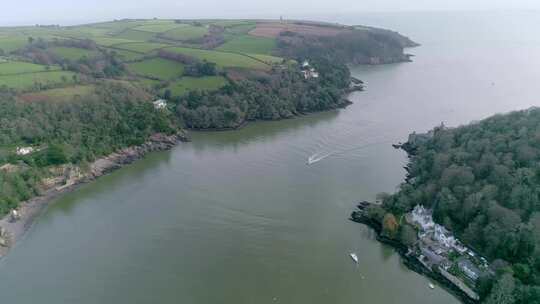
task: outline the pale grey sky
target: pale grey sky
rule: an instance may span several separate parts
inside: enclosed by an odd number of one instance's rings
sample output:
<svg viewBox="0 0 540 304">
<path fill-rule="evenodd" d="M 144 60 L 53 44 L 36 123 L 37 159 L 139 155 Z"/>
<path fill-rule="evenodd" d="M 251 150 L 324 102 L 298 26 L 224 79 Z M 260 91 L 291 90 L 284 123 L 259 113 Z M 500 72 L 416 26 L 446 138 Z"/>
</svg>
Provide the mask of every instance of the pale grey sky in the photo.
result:
<svg viewBox="0 0 540 304">
<path fill-rule="evenodd" d="M 118 18 L 150 18 L 154 17 L 165 18 L 277 18 L 281 15 L 291 18 L 307 18 L 312 15 L 349 13 L 360 12 L 382 12 L 436 10 L 517 10 L 526 9 L 540 10 L 540 0 L 224 0 L 220 1 L 216 0 L 88 0 L 84 1 L 76 0 L 2 0 L 0 14 L 0 25 L 42 24 L 51 23 L 68 24 L 107 20 Z"/>
</svg>

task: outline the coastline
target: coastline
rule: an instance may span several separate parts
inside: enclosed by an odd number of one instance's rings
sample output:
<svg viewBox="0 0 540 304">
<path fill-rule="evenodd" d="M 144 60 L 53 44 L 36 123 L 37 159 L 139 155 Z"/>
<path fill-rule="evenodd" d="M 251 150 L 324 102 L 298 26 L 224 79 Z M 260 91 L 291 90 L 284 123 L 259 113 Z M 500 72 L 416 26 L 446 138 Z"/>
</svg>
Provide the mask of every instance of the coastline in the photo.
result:
<svg viewBox="0 0 540 304">
<path fill-rule="evenodd" d="M 78 166 L 67 165 L 64 169 L 64 173 L 70 176 L 60 184 L 56 183 L 46 186 L 42 194 L 20 203 L 17 209 L 19 218 L 13 222 L 10 213 L 0 219 L 0 241 L 5 241 L 5 246 L 0 245 L 0 259 L 7 255 L 10 250 L 17 242 L 31 227 L 38 216 L 57 198 L 63 194 L 74 191 L 80 186 L 141 159 L 148 153 L 152 152 L 168 150 L 180 142 L 191 141 L 183 130 L 178 133 L 170 136 L 158 133 L 151 136 L 146 142 L 141 145 L 124 148 L 111 154 L 95 160 L 83 174 Z M 349 88 L 344 89 L 342 97 L 344 103 L 339 106 L 324 110 L 305 113 L 301 112 L 292 117 L 279 119 L 290 119 L 311 114 L 345 108 L 353 103 L 347 98 L 352 93 L 365 90 L 364 81 L 351 76 Z M 238 130 L 248 125 L 250 121 L 245 121 L 235 128 L 187 129 L 193 132 L 217 132 Z M 396 62 L 411 62 L 401 59 Z M 374 65 L 387 64 L 378 62 Z"/>
<path fill-rule="evenodd" d="M 472 299 L 465 293 L 440 273 L 436 271 L 430 271 L 416 259 L 413 255 L 409 254 L 409 248 L 404 244 L 400 242 L 382 235 L 382 224 L 365 215 L 364 210 L 370 205 L 374 203 L 362 202 L 357 205 L 356 210 L 351 213 L 350 220 L 354 222 L 366 225 L 369 228 L 374 230 L 377 236 L 376 239 L 381 243 L 392 247 L 399 255 L 405 266 L 409 269 L 419 274 L 427 277 L 431 279 L 444 289 L 458 298 L 462 303 L 469 304 L 477 304 L 479 302 Z"/>
<path fill-rule="evenodd" d="M 63 169 L 67 170 L 69 177 L 63 184 L 56 183 L 48 186 L 42 194 L 27 201 L 20 203 L 18 208 L 19 218 L 15 221 L 11 221 L 11 216 L 9 213 L 0 219 L 0 226 L 2 230 L 2 236 L 7 242 L 6 246 L 0 246 L 0 259 L 8 254 L 10 250 L 24 235 L 32 226 L 36 218 L 45 211 L 52 202 L 63 194 L 71 192 L 88 183 L 143 158 L 148 153 L 153 152 L 169 150 L 181 142 L 188 142 L 189 138 L 185 132 L 182 131 L 173 135 L 166 135 L 158 133 L 150 136 L 148 140 L 141 145 L 124 148 L 118 151 L 98 159 L 94 161 L 84 173 L 81 173 L 79 167 L 67 166 Z"/>
</svg>

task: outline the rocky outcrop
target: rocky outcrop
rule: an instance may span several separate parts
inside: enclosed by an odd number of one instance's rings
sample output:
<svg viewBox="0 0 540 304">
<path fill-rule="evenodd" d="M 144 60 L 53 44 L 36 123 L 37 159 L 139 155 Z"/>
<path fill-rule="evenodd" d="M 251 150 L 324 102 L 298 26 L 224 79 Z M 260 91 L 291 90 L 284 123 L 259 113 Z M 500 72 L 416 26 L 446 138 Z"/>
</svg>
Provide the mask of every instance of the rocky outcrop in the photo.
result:
<svg viewBox="0 0 540 304">
<path fill-rule="evenodd" d="M 183 132 L 173 135 L 155 134 L 150 137 L 148 141 L 141 145 L 125 148 L 109 155 L 106 157 L 96 160 L 90 167 L 90 174 L 86 177 L 91 178 L 96 178 L 142 158 L 146 154 L 151 152 L 168 150 L 175 146 L 178 142 L 185 141 L 189 141 L 189 139 L 185 133 Z"/>
</svg>

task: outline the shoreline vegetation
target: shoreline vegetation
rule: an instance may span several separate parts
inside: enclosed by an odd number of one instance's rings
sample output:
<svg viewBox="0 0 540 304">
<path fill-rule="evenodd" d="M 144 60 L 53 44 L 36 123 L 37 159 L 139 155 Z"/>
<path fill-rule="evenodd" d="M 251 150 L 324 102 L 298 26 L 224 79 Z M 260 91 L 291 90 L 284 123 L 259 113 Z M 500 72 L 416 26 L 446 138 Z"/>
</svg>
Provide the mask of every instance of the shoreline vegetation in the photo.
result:
<svg viewBox="0 0 540 304">
<path fill-rule="evenodd" d="M 288 119 L 307 114 L 346 107 L 351 103 L 346 97 L 349 93 L 365 89 L 362 81 L 351 77 L 347 64 L 380 64 L 410 61 L 410 56 L 404 53 L 404 48 L 418 46 L 413 41 L 395 32 L 374 28 L 300 21 L 216 20 L 153 20 L 126 19 L 102 23 L 64 27 L 53 25 L 41 25 L 0 29 L 0 217 L 0 256 L 6 253 L 48 203 L 59 195 L 108 172 L 138 159 L 148 152 L 169 149 L 178 141 L 188 140 L 184 130 L 201 131 L 235 130 L 252 121 Z"/>
<path fill-rule="evenodd" d="M 395 247 L 409 267 L 438 281 L 446 288 L 453 291 L 464 303 L 477 302 L 488 304 L 519 304 L 540 303 L 540 166 L 540 108 L 535 107 L 525 110 L 496 115 L 474 123 L 450 129 L 442 124 L 425 134 L 410 133 L 407 143 L 392 145 L 407 152 L 409 160 L 405 168 L 407 175 L 395 194 L 378 194 L 376 204 L 361 203 L 351 216 L 351 220 L 365 224 L 376 230 L 380 241 Z"/>
<path fill-rule="evenodd" d="M 53 201 L 64 194 L 76 190 L 80 186 L 91 182 L 101 177 L 143 158 L 148 153 L 172 149 L 178 142 L 188 142 L 189 138 L 185 132 L 179 132 L 178 134 L 168 135 L 157 133 L 151 136 L 144 144 L 125 148 L 96 160 L 85 169 L 71 165 L 64 166 L 65 175 L 53 183 L 48 184 L 40 195 L 18 205 L 16 219 L 12 213 L 7 215 L 0 219 L 0 226 L 2 230 L 2 238 L 6 246 L 0 246 L 0 259 L 7 254 L 13 246 L 31 227 L 34 221 L 49 205 Z"/>
</svg>

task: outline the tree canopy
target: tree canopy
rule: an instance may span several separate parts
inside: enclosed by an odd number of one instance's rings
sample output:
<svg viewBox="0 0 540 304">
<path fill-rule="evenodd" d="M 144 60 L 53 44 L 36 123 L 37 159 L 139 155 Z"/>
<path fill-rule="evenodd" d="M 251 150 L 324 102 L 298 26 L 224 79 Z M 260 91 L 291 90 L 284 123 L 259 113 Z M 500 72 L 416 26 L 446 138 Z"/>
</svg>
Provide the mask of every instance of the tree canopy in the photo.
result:
<svg viewBox="0 0 540 304">
<path fill-rule="evenodd" d="M 425 134 L 412 134 L 403 148 L 408 152 L 410 161 L 406 168 L 408 172 L 406 182 L 401 185 L 399 191 L 384 200 L 384 208 L 396 214 L 402 214 L 411 210 L 415 205 L 421 204 L 434 210 L 434 220 L 450 229 L 468 245 L 492 260 L 503 260 L 511 263 L 507 271 L 514 275 L 502 275 L 496 285 L 488 303 L 533 303 L 533 298 L 538 300 L 538 287 L 540 280 L 540 108 L 532 109 L 494 116 L 476 123 L 456 128 L 447 128 L 442 125 Z"/>
</svg>

